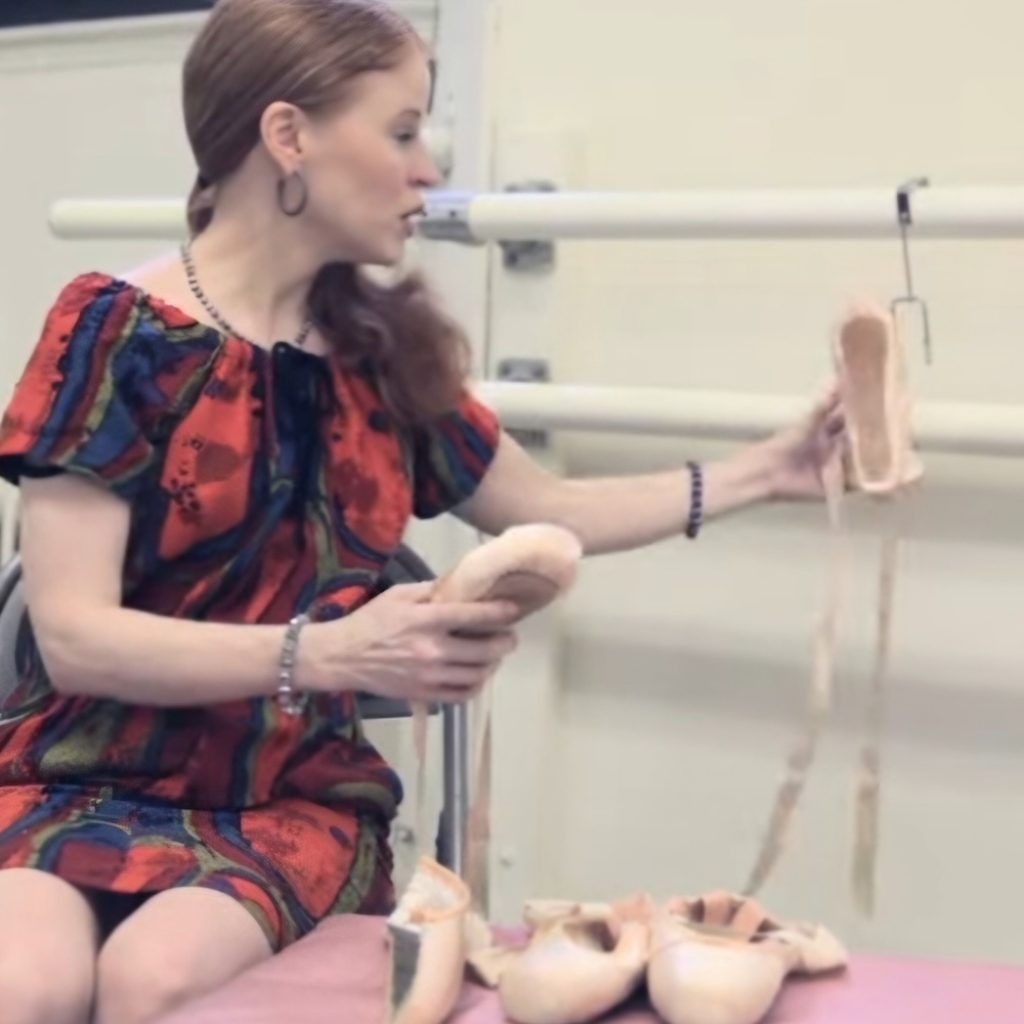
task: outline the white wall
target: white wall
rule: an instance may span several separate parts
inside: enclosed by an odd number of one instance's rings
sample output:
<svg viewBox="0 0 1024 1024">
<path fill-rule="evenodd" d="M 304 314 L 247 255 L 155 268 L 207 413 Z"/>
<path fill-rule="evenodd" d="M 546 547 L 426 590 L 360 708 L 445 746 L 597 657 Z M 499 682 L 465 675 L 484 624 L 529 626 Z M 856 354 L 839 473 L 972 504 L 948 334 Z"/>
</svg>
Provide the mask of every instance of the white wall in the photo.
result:
<svg viewBox="0 0 1024 1024">
<path fill-rule="evenodd" d="M 791 0 L 721 4 L 509 0 L 501 5 L 495 182 L 500 188 L 522 173 L 521 149 L 543 136 L 548 153 L 561 146 L 562 185 L 574 188 L 893 186 L 922 173 L 938 184 L 1018 184 L 1024 177 L 1024 152 L 1018 130 L 1024 74 L 1013 46 L 1024 28 L 1024 12 L 1001 0 L 945 4 Z M 772 507 L 715 524 L 696 546 L 680 541 L 590 564 L 570 605 L 557 719 L 548 751 L 549 785 L 498 810 L 497 832 L 520 800 L 538 802 L 551 813 L 538 885 L 547 893 L 596 899 L 648 886 L 661 895 L 744 882 L 802 707 L 808 673 L 811 626 L 824 588 L 825 516 L 818 508 Z M 1024 905 L 1014 878 L 1024 852 L 1024 639 L 1024 473 L 1019 462 L 929 458 L 927 489 L 910 507 L 899 585 L 884 768 L 879 909 L 873 922 L 855 916 L 848 893 L 852 788 L 871 650 L 878 517 L 855 508 L 857 577 L 844 621 L 837 709 L 787 858 L 763 896 L 780 913 L 826 919 L 856 948 L 1024 960 L 1024 937 L 1001 908 Z M 524 312 L 500 296 L 526 292 L 545 310 L 544 335 L 559 381 L 810 394 L 828 370 L 828 333 L 848 298 L 864 292 L 886 300 L 902 288 L 899 248 L 879 243 L 565 244 L 549 282 L 515 283 L 499 273 L 492 331 L 502 355 L 539 346 L 537 336 L 515 336 Z M 916 281 L 931 303 L 936 363 L 927 370 L 913 341 L 913 383 L 922 399 L 1017 403 L 1024 399 L 1024 301 L 1020 288 L 1020 243 L 914 245 Z M 570 472 L 600 473 L 666 466 L 715 452 L 709 445 L 565 436 L 559 450 Z M 496 757 L 507 781 L 536 750 L 529 734 L 506 735 Z M 501 695 L 512 706 L 519 681 L 511 670 Z"/>
<path fill-rule="evenodd" d="M 0 136 L 4 141 L 2 202 L 5 244 L 0 251 L 0 327 L 4 339 L 0 361 L 5 396 L 37 338 L 47 308 L 67 279 L 86 270 L 122 271 L 143 259 L 153 248 L 144 244 L 66 243 L 51 238 L 46 228 L 48 208 L 54 198 L 69 195 L 129 195 L 144 187 L 177 195 L 190 188 L 195 172 L 182 131 L 178 85 L 181 61 L 197 20 L 178 16 L 138 23 L 132 21 L 0 32 Z"/>
<path fill-rule="evenodd" d="M 454 185 L 498 187 L 529 173 L 551 174 L 567 187 L 892 186 L 921 172 L 944 184 L 1019 184 L 1024 178 L 1024 151 L 1017 129 L 1024 76 L 1014 48 L 1024 15 L 1004 0 L 935 5 L 846 0 L 705 5 L 643 0 L 627 5 L 579 0 L 443 0 L 441 27 L 442 98 L 453 92 L 458 157 Z M 498 696 L 494 916 L 509 918 L 525 895 L 610 896 L 645 887 L 660 895 L 743 883 L 802 704 L 812 620 L 824 585 L 822 510 L 774 507 L 723 521 L 694 545 L 678 542 L 589 564 L 563 618 L 565 645 L 544 647 L 559 617 L 531 624 L 527 648 L 504 674 Z M 885 769 L 879 912 L 865 923 L 850 911 L 847 876 L 850 792 L 871 636 L 875 517 L 856 509 L 858 573 L 845 620 L 838 708 L 788 858 L 764 898 L 777 912 L 825 919 L 857 948 L 1024 960 L 1024 944 L 1012 914 L 1024 846 L 1024 699 L 1022 463 L 931 458 L 926 491 L 913 505 L 900 580 Z M 506 275 L 492 253 L 424 247 L 425 258 L 490 357 L 547 353 L 559 380 L 808 394 L 827 370 L 827 332 L 848 295 L 864 291 L 888 298 L 901 285 L 898 247 L 878 244 L 659 244 L 563 246 L 555 275 L 530 281 Z M 0 130 L 7 147 L 1 199 L 8 243 L 0 255 L 0 382 L 11 387 L 57 287 L 83 269 L 121 270 L 149 253 L 151 246 L 51 241 L 44 227 L 48 203 L 60 196 L 182 194 L 193 178 L 178 111 L 178 66 L 194 21 L 167 18 L 118 38 L 77 35 L 56 45 L 46 33 L 0 43 Z M 927 371 L 914 347 L 914 383 L 923 399 L 1018 402 L 1024 398 L 1024 301 L 1017 286 L 1019 243 L 915 245 L 916 279 L 931 303 L 938 359 Z M 648 469 L 714 453 L 713 445 L 566 436 L 546 458 L 579 474 Z M 416 532 L 436 561 L 462 548 L 466 533 L 432 528 Z"/>
</svg>

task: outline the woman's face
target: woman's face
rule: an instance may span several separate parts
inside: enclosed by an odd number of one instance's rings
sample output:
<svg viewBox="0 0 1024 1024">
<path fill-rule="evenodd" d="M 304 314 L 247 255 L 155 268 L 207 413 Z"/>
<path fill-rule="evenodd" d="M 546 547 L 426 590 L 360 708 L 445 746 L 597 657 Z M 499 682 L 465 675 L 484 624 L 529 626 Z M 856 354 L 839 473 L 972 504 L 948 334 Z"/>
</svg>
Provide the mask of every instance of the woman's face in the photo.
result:
<svg viewBox="0 0 1024 1024">
<path fill-rule="evenodd" d="M 427 116 L 431 85 L 430 69 L 422 54 L 412 48 L 400 64 L 388 71 L 368 73 L 354 84 L 352 98 L 339 112 L 309 120 L 304 131 L 302 172 L 309 190 L 309 203 L 305 215 L 335 259 L 364 264 L 394 265 L 402 259 L 406 243 L 414 231 L 414 216 L 423 209 L 424 189 L 438 186 L 441 178 L 420 134 Z"/>
</svg>

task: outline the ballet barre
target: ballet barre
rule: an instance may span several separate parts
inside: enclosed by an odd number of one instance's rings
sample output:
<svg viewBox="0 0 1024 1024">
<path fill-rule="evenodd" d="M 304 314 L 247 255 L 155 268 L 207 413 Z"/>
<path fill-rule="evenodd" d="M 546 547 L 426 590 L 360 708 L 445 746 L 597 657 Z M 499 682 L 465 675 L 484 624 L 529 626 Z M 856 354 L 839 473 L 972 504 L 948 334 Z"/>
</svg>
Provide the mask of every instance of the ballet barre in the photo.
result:
<svg viewBox="0 0 1024 1024">
<path fill-rule="evenodd" d="M 897 216 L 897 190 L 814 190 L 738 191 L 659 193 L 516 193 L 504 194 L 432 193 L 420 232 L 427 237 L 474 243 L 537 239 L 758 238 L 867 238 L 899 235 L 902 227 Z M 708 437 L 725 440 L 760 437 L 794 420 L 806 406 L 801 400 L 771 396 L 648 388 L 619 388 L 485 381 L 478 390 L 511 428 Z M 934 403 L 917 406 L 914 422 L 915 443 L 923 450 L 955 454 L 1024 457 L 1024 408 L 994 404 Z M 914 192 L 914 233 L 933 238 L 1024 238 L 1024 188 L 924 189 Z M 55 235 L 70 239 L 173 239 L 185 234 L 185 203 L 174 199 L 65 199 L 52 204 L 49 223 Z"/>
<path fill-rule="evenodd" d="M 731 190 L 693 190 L 674 192 L 541 192 L 479 193 L 438 191 L 428 194 L 426 214 L 418 227 L 423 238 L 464 243 L 575 240 L 788 240 L 897 238 L 900 232 L 896 189 Z M 966 187 L 962 188 L 924 188 L 913 194 L 913 234 L 920 239 L 975 239 L 1024 238 L 1024 187 Z M 178 199 L 68 199 L 56 201 L 50 211 L 50 229 L 61 238 L 181 238 L 185 231 L 185 203 Z"/>
<path fill-rule="evenodd" d="M 431 196 L 422 230 L 425 237 L 466 242 L 585 240 L 798 240 L 895 238 L 900 232 L 896 189 L 822 190 L 719 190 L 715 191 L 572 193 L 543 192 L 498 194 L 438 193 Z M 1024 188 L 1003 188 L 924 189 L 913 196 L 913 225 L 915 236 L 925 238 L 1024 238 Z"/>
<path fill-rule="evenodd" d="M 482 381 L 474 387 L 480 398 L 495 409 L 504 424 L 511 428 L 697 437 L 719 440 L 747 441 L 761 437 L 792 423 L 808 409 L 807 399 L 731 392 L 699 391 L 658 388 L 515 383 Z M 1024 457 L 1024 407 L 1001 404 L 935 403 L 921 403 L 914 409 L 913 428 L 914 444 L 923 451 L 977 456 Z"/>
</svg>

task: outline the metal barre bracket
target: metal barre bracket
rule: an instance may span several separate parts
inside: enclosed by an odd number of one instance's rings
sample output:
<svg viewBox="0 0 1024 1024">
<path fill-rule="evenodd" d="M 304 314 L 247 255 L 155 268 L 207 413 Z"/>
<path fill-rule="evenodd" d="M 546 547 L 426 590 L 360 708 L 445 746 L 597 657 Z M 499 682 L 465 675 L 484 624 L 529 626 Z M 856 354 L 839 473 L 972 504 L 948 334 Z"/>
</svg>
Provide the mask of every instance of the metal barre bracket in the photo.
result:
<svg viewBox="0 0 1024 1024">
<path fill-rule="evenodd" d="M 497 371 L 497 379 L 504 383 L 529 384 L 545 384 L 550 382 L 550 364 L 545 359 L 522 357 L 513 357 L 500 361 Z M 509 434 L 525 448 L 540 449 L 547 448 L 549 441 L 549 432 L 543 429 L 531 428 L 509 429 Z"/>
<path fill-rule="evenodd" d="M 475 194 L 470 192 L 445 191 L 428 194 L 425 206 L 425 216 L 420 226 L 420 232 L 424 238 L 439 241 L 449 241 L 469 245 L 480 245 L 485 244 L 474 236 L 470 226 L 469 213 Z"/>
<path fill-rule="evenodd" d="M 514 272 L 531 272 L 546 271 L 554 268 L 556 257 L 556 247 L 554 241 L 533 240 L 501 241 L 505 269 Z M 546 180 L 530 180 L 507 186 L 504 191 L 509 194 L 522 193 L 557 193 L 558 189 L 554 183 Z"/>
<path fill-rule="evenodd" d="M 486 243 L 474 234 L 471 219 L 472 203 L 480 197 L 472 192 L 442 191 L 427 196 L 425 216 L 420 226 L 420 233 L 425 239 L 480 246 Z M 532 240 L 503 240 L 498 243 L 502 249 L 505 269 L 517 272 L 533 272 L 549 270 L 555 265 L 556 250 L 554 241 Z M 550 194 L 559 191 L 553 182 L 542 180 L 530 180 L 506 186 L 505 194 L 541 193 Z"/>
</svg>

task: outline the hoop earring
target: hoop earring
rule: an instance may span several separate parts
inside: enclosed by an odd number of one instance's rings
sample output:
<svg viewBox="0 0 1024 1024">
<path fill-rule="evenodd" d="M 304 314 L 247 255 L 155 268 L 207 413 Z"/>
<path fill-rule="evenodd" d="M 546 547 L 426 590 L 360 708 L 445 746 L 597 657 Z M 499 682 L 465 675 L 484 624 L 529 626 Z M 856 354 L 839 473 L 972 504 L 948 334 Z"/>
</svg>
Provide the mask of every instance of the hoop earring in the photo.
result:
<svg viewBox="0 0 1024 1024">
<path fill-rule="evenodd" d="M 300 172 L 296 171 L 291 174 L 278 180 L 277 185 L 277 202 L 282 213 L 289 217 L 296 217 L 302 214 L 308 204 L 308 189 Z M 289 204 L 287 200 L 287 190 L 289 183 L 293 180 L 299 184 L 299 197 L 296 203 Z"/>
</svg>

